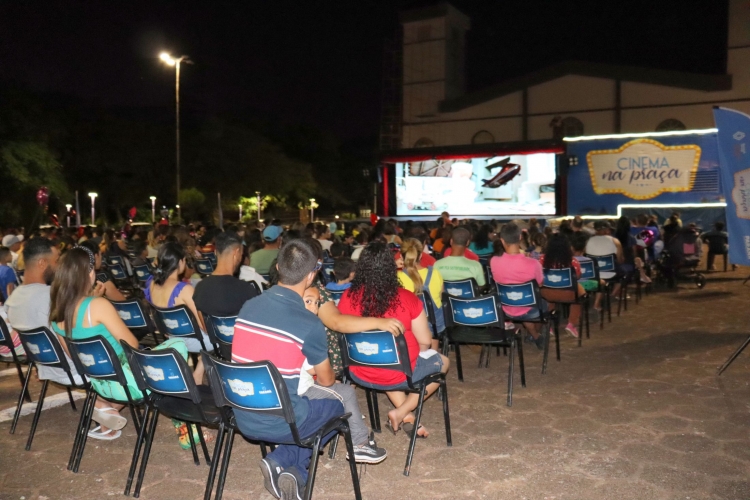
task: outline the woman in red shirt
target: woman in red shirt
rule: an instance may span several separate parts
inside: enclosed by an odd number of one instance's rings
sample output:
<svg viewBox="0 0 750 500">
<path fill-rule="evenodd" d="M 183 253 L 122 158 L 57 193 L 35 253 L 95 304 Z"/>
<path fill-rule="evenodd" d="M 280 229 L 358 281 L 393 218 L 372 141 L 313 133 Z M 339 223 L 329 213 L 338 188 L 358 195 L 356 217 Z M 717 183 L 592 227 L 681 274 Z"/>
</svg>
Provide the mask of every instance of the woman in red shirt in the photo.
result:
<svg viewBox="0 0 750 500">
<path fill-rule="evenodd" d="M 421 300 L 414 294 L 401 287 L 397 275 L 397 269 L 393 254 L 384 243 L 375 242 L 368 245 L 362 252 L 351 287 L 343 295 L 338 306 L 342 314 L 369 317 L 396 318 L 405 326 L 404 336 L 407 346 L 413 374 L 412 380 L 416 382 L 431 374 L 439 372 L 447 373 L 450 360 L 430 348 L 432 336 Z M 395 407 L 388 415 L 391 430 L 395 433 L 402 427 L 407 434 L 414 432 L 413 423 L 415 418 L 412 412 L 417 406 L 419 395 L 413 393 L 407 395 L 402 389 L 406 388 L 406 376 L 400 372 L 386 369 L 352 366 L 349 371 L 356 384 L 384 390 Z M 439 388 L 439 384 L 434 383 L 427 386 L 427 397 Z M 421 424 L 417 431 L 419 437 L 427 437 L 428 431 Z"/>
<path fill-rule="evenodd" d="M 578 260 L 573 257 L 571 244 L 568 238 L 560 233 L 555 233 L 550 238 L 547 244 L 544 255 L 540 256 L 540 262 L 544 270 L 555 269 L 572 268 L 576 275 L 577 280 L 581 275 L 581 269 Z M 576 296 L 581 297 L 586 293 L 583 287 L 579 282 L 577 295 L 569 290 L 558 290 L 542 287 L 541 292 L 542 296 L 550 303 L 550 308 L 554 309 L 555 301 L 569 302 L 575 300 Z M 568 320 L 565 331 L 574 337 L 580 336 L 577 327 L 580 319 L 581 304 L 571 304 Z"/>
</svg>

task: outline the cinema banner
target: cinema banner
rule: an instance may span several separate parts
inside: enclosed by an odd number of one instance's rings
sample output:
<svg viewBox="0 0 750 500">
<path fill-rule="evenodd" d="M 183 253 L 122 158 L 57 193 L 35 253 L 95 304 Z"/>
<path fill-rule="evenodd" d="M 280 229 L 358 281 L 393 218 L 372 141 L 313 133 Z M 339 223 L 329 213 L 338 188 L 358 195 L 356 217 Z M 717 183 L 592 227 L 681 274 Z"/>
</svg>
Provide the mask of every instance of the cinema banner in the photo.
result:
<svg viewBox="0 0 750 500">
<path fill-rule="evenodd" d="M 727 230 L 729 235 L 729 259 L 733 264 L 750 265 L 750 143 L 750 116 L 732 109 L 716 107 L 713 112 L 718 131 L 718 145 L 721 167 L 722 178 L 727 206 L 726 211 Z"/>
<path fill-rule="evenodd" d="M 649 139 L 635 139 L 616 149 L 600 150 L 593 150 L 587 153 L 587 162 L 593 188 L 597 194 L 605 194 L 622 193 L 633 199 L 640 200 L 650 199 L 667 192 L 686 192 L 692 189 L 700 158 L 701 148 L 696 145 L 667 146 L 655 140 Z"/>
<path fill-rule="evenodd" d="M 698 205 L 723 201 L 720 178 L 716 131 L 686 131 L 672 135 L 655 134 L 649 137 L 605 136 L 588 138 L 584 137 L 566 142 L 567 162 L 567 214 L 604 215 L 616 214 L 620 205 Z"/>
</svg>

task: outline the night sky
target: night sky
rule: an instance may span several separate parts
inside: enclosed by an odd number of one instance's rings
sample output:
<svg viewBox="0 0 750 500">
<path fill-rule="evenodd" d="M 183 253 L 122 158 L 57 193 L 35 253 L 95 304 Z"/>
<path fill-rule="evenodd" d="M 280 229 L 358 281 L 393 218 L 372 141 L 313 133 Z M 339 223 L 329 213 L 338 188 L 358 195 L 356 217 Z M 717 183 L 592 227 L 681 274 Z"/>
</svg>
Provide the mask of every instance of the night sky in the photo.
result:
<svg viewBox="0 0 750 500">
<path fill-rule="evenodd" d="M 108 107 L 152 107 L 171 112 L 174 96 L 174 72 L 156 58 L 161 50 L 189 55 L 196 64 L 184 67 L 182 82 L 183 105 L 196 113 L 251 113 L 291 123 L 308 123 L 333 132 L 344 138 L 375 137 L 378 131 L 383 41 L 397 30 L 399 9 L 431 3 L 422 1 L 373 0 L 341 1 L 149 1 L 116 2 L 102 1 L 5 1 L 0 6 L 0 82 L 23 83 L 35 90 L 73 95 L 85 102 Z M 629 64 L 717 74 L 725 71 L 726 4 L 724 0 L 680 1 L 540 0 L 457 0 L 452 3 L 472 18 L 467 60 L 469 89 L 477 89 L 564 59 Z"/>
</svg>

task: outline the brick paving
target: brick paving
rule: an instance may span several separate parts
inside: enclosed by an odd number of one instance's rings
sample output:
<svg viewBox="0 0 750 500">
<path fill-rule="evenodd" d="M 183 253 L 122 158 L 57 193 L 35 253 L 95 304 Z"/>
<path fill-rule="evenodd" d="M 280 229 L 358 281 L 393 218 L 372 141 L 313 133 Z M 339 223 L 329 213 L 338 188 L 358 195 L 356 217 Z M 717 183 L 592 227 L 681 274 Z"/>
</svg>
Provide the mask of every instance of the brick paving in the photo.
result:
<svg viewBox="0 0 750 500">
<path fill-rule="evenodd" d="M 750 271 L 742 267 L 734 273 L 712 273 L 704 291 L 683 283 L 677 292 L 662 291 L 652 294 L 601 330 L 593 326 L 591 338 L 579 349 L 571 337 L 562 338 L 562 363 L 551 360 L 547 376 L 540 375 L 541 354 L 531 347 L 526 348 L 527 388 L 521 388 L 517 374 L 513 408 L 505 406 L 507 359 L 493 356 L 489 369 L 477 369 L 478 349 L 464 354 L 464 383 L 459 383 L 453 370 L 448 377 L 454 447 L 446 448 L 439 401 L 427 402 L 423 421 L 432 433 L 428 439 L 418 441 L 411 477 L 401 475 L 408 441 L 405 435 L 379 434 L 378 443 L 389 450 L 389 458 L 381 465 L 365 467 L 361 487 L 365 499 L 450 499 L 461 498 L 516 499 L 750 499 L 750 349 L 720 378 L 715 370 L 749 334 L 748 287 L 741 284 Z M 78 475 L 65 470 L 78 416 L 67 405 L 44 411 L 31 452 L 23 451 L 32 416 L 22 417 L 16 435 L 8 435 L 10 422 L 0 422 L 0 499 L 99 499 L 121 496 L 136 434 L 129 424 L 120 440 L 104 443 L 90 440 Z M 169 419 L 160 420 L 141 499 L 201 499 L 208 467 L 193 465 L 190 452 L 179 449 Z M 257 447 L 237 439 L 223 498 L 230 499 L 271 499 L 263 487 L 257 463 L 261 453 Z M 321 458 L 314 498 L 337 499 L 352 498 L 347 466 L 341 452 L 334 461 Z M 0 410 L 13 406 L 19 389 L 16 376 L 0 377 Z M 380 401 L 382 419 L 389 406 L 383 396 Z M 34 383 L 31 396 L 36 397 L 40 384 Z"/>
</svg>

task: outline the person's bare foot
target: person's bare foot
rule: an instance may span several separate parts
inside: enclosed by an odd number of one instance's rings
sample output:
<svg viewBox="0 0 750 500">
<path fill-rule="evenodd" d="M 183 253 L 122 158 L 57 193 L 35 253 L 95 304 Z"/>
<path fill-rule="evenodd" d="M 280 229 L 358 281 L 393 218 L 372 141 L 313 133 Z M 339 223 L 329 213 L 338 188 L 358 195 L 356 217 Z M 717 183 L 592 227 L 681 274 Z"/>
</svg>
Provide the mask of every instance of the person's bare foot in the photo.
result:
<svg viewBox="0 0 750 500">
<path fill-rule="evenodd" d="M 400 427 L 399 427 L 402 421 L 399 417 L 397 410 L 395 409 L 388 412 L 388 418 L 391 429 L 394 434 L 398 431 Z"/>
<path fill-rule="evenodd" d="M 427 430 L 421 423 L 417 430 L 417 436 L 424 438 L 426 438 L 429 436 L 429 432 Z M 408 424 L 413 428 L 415 417 L 411 414 L 404 418 L 403 423 Z"/>
</svg>

